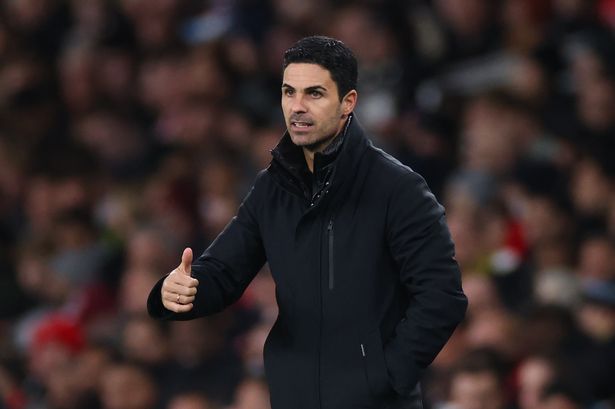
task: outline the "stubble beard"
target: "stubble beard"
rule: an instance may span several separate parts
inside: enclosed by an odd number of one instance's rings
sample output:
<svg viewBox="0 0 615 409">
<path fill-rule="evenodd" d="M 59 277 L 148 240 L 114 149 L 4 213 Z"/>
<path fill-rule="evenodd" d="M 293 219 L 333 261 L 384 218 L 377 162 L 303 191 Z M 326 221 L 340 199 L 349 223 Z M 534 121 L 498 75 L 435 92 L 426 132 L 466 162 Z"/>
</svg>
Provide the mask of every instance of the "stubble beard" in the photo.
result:
<svg viewBox="0 0 615 409">
<path fill-rule="evenodd" d="M 319 152 L 323 150 L 330 144 L 340 131 L 335 126 L 331 131 L 331 132 L 324 136 L 318 138 L 314 141 L 309 143 L 303 144 L 298 144 L 298 146 L 311 153 Z"/>
<path fill-rule="evenodd" d="M 324 150 L 325 147 L 335 138 L 336 134 L 332 134 L 334 135 L 324 137 L 318 140 L 308 144 L 302 146 L 302 148 L 312 153 L 318 152 Z"/>
</svg>

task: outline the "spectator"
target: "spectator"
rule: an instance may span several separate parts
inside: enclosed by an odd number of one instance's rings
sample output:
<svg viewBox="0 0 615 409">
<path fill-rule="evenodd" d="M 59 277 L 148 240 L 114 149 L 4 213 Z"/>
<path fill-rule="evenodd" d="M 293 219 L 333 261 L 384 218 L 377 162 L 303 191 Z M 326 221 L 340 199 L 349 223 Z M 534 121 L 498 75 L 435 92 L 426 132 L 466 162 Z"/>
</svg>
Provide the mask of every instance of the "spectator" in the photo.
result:
<svg viewBox="0 0 615 409">
<path fill-rule="evenodd" d="M 234 401 L 230 409 L 266 409 L 270 407 L 269 398 L 269 394 L 266 382 L 259 378 L 247 378 L 238 386 Z"/>
<path fill-rule="evenodd" d="M 504 389 L 503 369 L 497 355 L 487 350 L 476 350 L 462 358 L 451 377 L 449 402 L 445 408 L 458 409 L 503 409 L 507 407 Z"/>
<path fill-rule="evenodd" d="M 167 406 L 167 409 L 214 409 L 214 406 L 208 400 L 205 396 L 197 392 L 189 392 L 181 394 L 174 396 Z"/>
<path fill-rule="evenodd" d="M 136 365 L 124 363 L 119 363 L 108 366 L 101 375 L 100 394 L 103 409 L 150 409 L 156 407 L 156 402 L 157 392 L 153 381 L 147 371 Z"/>
<path fill-rule="evenodd" d="M 542 409 L 580 409 L 584 407 L 583 402 L 576 391 L 568 386 L 555 383 L 546 388 L 541 397 L 539 408 Z"/>
<path fill-rule="evenodd" d="M 557 367 L 550 359 L 545 356 L 536 355 L 528 357 L 523 360 L 519 367 L 518 372 L 519 393 L 518 402 L 519 409 L 537 409 L 541 407 L 540 405 L 547 387 L 555 380 L 557 373 Z"/>
</svg>

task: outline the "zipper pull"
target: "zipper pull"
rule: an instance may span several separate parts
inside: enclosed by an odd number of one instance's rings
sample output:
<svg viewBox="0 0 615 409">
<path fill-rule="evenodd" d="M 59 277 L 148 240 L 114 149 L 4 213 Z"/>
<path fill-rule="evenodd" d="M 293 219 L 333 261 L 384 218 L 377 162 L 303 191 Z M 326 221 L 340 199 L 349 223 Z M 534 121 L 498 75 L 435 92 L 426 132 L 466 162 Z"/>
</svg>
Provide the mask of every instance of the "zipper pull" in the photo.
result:
<svg viewBox="0 0 615 409">
<path fill-rule="evenodd" d="M 330 219 L 327 229 L 330 232 L 333 228 L 333 219 Z"/>
</svg>

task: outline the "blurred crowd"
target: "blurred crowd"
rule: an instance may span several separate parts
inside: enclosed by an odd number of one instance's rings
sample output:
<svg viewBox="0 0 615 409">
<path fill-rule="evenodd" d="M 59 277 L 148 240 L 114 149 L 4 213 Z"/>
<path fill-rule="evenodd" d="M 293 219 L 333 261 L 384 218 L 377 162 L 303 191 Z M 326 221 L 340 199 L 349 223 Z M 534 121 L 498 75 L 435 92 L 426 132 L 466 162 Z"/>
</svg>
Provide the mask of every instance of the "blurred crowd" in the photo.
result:
<svg viewBox="0 0 615 409">
<path fill-rule="evenodd" d="M 265 267 L 237 304 L 217 316 L 188 322 L 157 322 L 147 317 L 145 301 L 152 284 L 178 265 L 184 245 L 201 253 L 233 215 L 259 169 L 265 167 L 285 127 L 279 106 L 282 53 L 304 35 L 325 34 L 341 39 L 353 49 L 360 63 L 358 118 L 379 145 L 422 174 L 445 207 L 470 304 L 467 317 L 426 374 L 423 386 L 426 409 L 614 409 L 615 395 L 615 0 L 602 0 L 2 0 L 0 8 L 0 409 L 267 409 L 269 405 L 262 360 L 262 345 L 276 316 L 275 287 Z"/>
</svg>

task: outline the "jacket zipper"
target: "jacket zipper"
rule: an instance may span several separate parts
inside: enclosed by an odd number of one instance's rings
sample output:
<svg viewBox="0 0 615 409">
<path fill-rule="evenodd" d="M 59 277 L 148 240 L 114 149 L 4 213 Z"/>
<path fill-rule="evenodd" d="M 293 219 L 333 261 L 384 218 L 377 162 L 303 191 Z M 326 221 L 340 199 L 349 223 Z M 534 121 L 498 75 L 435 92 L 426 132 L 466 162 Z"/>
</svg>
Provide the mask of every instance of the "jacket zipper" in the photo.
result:
<svg viewBox="0 0 615 409">
<path fill-rule="evenodd" d="M 328 230 L 328 246 L 329 282 L 329 290 L 334 290 L 334 277 L 335 279 L 334 270 L 334 238 L 333 219 L 330 219 L 327 230 Z"/>
<path fill-rule="evenodd" d="M 321 388 L 320 384 L 321 380 L 321 364 L 320 360 L 321 358 L 322 338 L 323 302 L 322 279 L 323 277 L 322 272 L 319 276 L 320 283 L 319 288 L 321 313 L 319 331 L 319 337 L 318 358 L 319 362 L 318 367 L 318 395 L 319 409 L 322 409 L 322 403 Z M 329 289 L 332 290 L 334 285 L 333 266 L 333 243 L 333 218 L 330 218 L 327 227 L 328 247 L 329 285 Z M 320 245 L 321 253 L 321 263 L 320 261 L 321 270 L 323 265 L 322 261 L 322 240 L 323 236 L 321 234 L 321 241 Z"/>
</svg>

